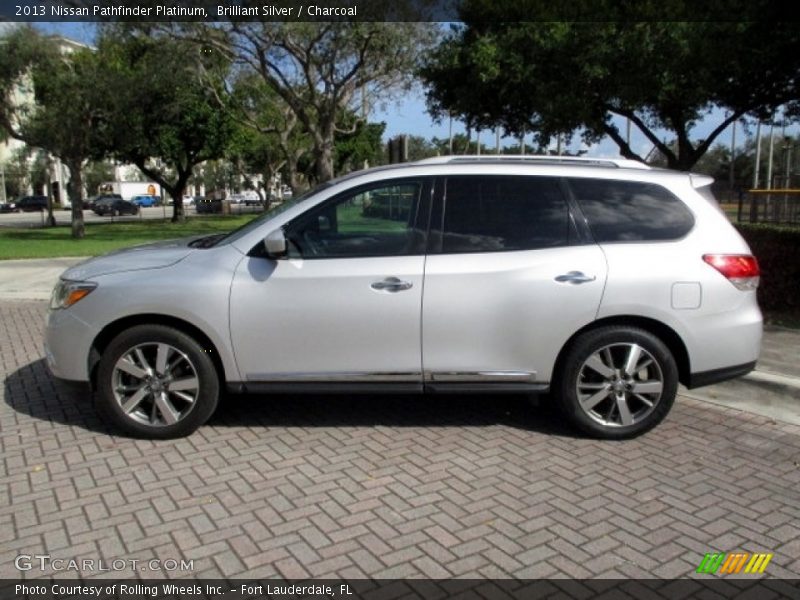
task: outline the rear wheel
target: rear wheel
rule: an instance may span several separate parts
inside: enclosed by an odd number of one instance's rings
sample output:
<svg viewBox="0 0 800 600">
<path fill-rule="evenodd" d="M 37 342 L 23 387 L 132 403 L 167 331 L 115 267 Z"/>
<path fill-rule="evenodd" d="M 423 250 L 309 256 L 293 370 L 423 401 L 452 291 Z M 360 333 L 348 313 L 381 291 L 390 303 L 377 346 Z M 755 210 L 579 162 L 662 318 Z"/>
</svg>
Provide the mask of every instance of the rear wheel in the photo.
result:
<svg viewBox="0 0 800 600">
<path fill-rule="evenodd" d="M 112 423 L 125 432 L 134 436 L 161 439 L 181 437 L 191 434 L 212 415 L 218 403 L 219 379 L 209 353 L 191 337 L 173 328 L 157 325 L 142 325 L 126 330 L 117 336 L 103 353 L 98 373 L 97 397 L 102 410 Z"/>
<path fill-rule="evenodd" d="M 597 437 L 609 439 L 623 439 L 639 435 L 653 428 L 665 418 L 674 402 L 678 384 L 678 370 L 674 358 L 664 343 L 650 332 L 639 328 L 614 326 L 590 331 L 580 336 L 570 345 L 557 378 L 555 387 L 561 411 L 572 423 L 585 432 Z"/>
</svg>

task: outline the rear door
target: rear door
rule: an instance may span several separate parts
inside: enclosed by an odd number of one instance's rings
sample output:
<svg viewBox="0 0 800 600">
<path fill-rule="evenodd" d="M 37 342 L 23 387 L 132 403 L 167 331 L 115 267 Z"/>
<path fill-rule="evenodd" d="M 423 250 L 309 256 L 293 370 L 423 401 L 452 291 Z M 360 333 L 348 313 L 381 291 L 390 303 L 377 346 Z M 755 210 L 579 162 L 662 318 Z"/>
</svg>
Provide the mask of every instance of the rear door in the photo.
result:
<svg viewBox="0 0 800 600">
<path fill-rule="evenodd" d="M 537 388 L 550 381 L 555 357 L 572 334 L 595 319 L 606 279 L 606 263 L 603 253 L 576 224 L 562 181 L 555 177 L 507 176 L 457 176 L 446 178 L 435 197 L 431 229 L 431 240 L 426 264 L 423 303 L 423 364 L 426 382 L 432 388 L 506 384 L 513 388 Z"/>
</svg>

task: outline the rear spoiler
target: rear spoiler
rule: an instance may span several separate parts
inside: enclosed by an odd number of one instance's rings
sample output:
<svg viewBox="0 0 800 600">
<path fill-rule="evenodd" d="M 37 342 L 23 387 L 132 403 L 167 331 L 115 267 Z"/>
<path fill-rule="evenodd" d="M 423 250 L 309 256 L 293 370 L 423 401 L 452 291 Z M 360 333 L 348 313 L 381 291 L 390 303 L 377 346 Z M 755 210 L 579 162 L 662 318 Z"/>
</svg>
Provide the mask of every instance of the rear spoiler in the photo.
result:
<svg viewBox="0 0 800 600">
<path fill-rule="evenodd" d="M 702 174 L 694 173 L 690 173 L 689 175 L 691 183 L 693 188 L 697 189 L 709 186 L 714 182 L 714 178 L 710 176 Z"/>
</svg>

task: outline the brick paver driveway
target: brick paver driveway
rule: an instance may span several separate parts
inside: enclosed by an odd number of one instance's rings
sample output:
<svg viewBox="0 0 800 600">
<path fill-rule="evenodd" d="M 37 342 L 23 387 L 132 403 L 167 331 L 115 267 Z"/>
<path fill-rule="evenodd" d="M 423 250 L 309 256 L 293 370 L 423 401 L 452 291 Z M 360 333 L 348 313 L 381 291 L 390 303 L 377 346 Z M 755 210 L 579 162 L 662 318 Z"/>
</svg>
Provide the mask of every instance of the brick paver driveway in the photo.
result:
<svg viewBox="0 0 800 600">
<path fill-rule="evenodd" d="M 775 578 L 800 576 L 800 428 L 682 398 L 666 423 L 643 438 L 619 444 L 576 438 L 549 414 L 536 414 L 518 397 L 247 397 L 230 399 L 209 424 L 189 439 L 166 442 L 139 441 L 111 435 L 96 418 L 89 401 L 49 379 L 42 359 L 41 334 L 46 306 L 40 303 L 0 303 L 0 354 L 5 400 L 0 407 L 0 577 L 18 577 L 13 563 L 17 554 L 45 554 L 64 559 L 194 559 L 194 572 L 180 575 L 240 577 L 683 577 L 692 573 L 706 551 L 762 551 L 776 554 L 766 572 Z"/>
</svg>

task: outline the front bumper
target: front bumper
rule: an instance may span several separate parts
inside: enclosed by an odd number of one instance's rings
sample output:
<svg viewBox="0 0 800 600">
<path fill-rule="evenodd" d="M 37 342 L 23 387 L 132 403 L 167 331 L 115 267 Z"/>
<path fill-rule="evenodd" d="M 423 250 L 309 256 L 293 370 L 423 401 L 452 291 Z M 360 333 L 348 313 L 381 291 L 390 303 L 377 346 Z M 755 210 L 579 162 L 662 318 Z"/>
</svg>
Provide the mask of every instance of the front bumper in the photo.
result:
<svg viewBox="0 0 800 600">
<path fill-rule="evenodd" d="M 47 366 L 52 375 L 61 380 L 79 383 L 86 383 L 90 382 L 89 365 L 89 358 L 92 344 L 97 335 L 99 330 L 77 317 L 71 309 L 48 310 L 47 322 L 45 331 L 44 348 Z"/>
</svg>

